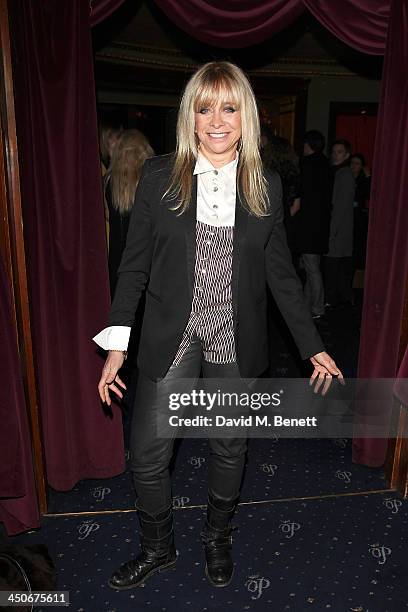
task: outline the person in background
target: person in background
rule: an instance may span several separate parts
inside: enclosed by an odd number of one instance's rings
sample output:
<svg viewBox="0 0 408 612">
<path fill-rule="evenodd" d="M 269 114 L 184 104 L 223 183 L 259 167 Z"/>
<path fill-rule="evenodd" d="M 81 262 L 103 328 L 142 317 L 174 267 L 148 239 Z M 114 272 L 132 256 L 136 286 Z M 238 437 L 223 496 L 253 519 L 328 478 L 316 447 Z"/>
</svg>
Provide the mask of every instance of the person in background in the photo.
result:
<svg viewBox="0 0 408 612">
<path fill-rule="evenodd" d="M 351 156 L 350 167 L 355 180 L 355 187 L 354 208 L 367 209 L 370 196 L 371 182 L 371 173 L 369 169 L 366 165 L 365 157 L 361 153 L 356 153 Z"/>
<path fill-rule="evenodd" d="M 366 256 L 368 232 L 368 202 L 370 197 L 371 181 L 371 174 L 366 165 L 365 157 L 361 154 L 357 153 L 352 155 L 350 165 L 355 181 L 354 212 L 353 247 L 353 267 L 354 273 L 365 269 Z M 363 287 L 363 275 L 360 271 L 354 278 L 355 286 Z"/>
<path fill-rule="evenodd" d="M 331 151 L 333 191 L 332 196 L 332 210 L 330 226 L 329 248 L 326 260 L 325 274 L 326 292 L 326 307 L 344 306 L 352 304 L 352 282 L 353 266 L 352 262 L 353 248 L 353 212 L 355 192 L 355 181 L 350 166 L 351 145 L 346 139 L 338 139 L 333 143 Z"/>
<path fill-rule="evenodd" d="M 100 149 L 101 171 L 104 203 L 105 225 L 107 247 L 109 251 L 109 211 L 107 201 L 106 199 L 105 186 L 106 179 L 110 165 L 113 152 L 123 130 L 122 125 L 114 126 L 104 123 L 99 124 L 99 145 Z"/>
<path fill-rule="evenodd" d="M 190 379 L 192 387 L 202 371 L 204 378 L 246 379 L 260 376 L 268 366 L 268 344 L 267 291 L 269 287 L 297 343 L 302 357 L 311 361 L 313 368 L 311 383 L 330 384 L 332 376 L 343 376 L 327 352 L 305 304 L 301 285 L 293 267 L 283 224 L 281 182 L 277 173 L 263 169 L 259 151 L 259 118 L 254 93 L 243 71 L 229 62 L 211 62 L 199 68 L 189 81 L 181 99 L 177 127 L 177 148 L 175 153 L 146 160 L 135 198 L 126 247 L 119 270 L 118 283 L 107 326 L 93 339 L 108 352 L 98 387 L 101 400 L 111 405 L 110 391 L 121 398 L 124 386 L 118 373 L 123 365 L 130 329 L 140 297 L 146 286 L 146 305 L 138 357 L 140 372 L 133 412 L 130 464 L 136 491 L 141 538 L 141 552 L 137 557 L 121 565 L 109 580 L 109 587 L 120 590 L 140 585 L 153 574 L 174 566 L 177 560 L 173 530 L 172 497 L 169 465 L 173 454 L 174 436 L 164 437 L 157 434 L 157 419 L 161 410 L 168 410 L 169 394 L 178 389 L 182 380 Z M 205 558 L 205 574 L 214 587 L 226 587 L 233 576 L 231 521 L 237 508 L 246 457 L 247 437 L 219 436 L 209 438 L 210 449 L 207 514 L 201 535 Z"/>
<path fill-rule="evenodd" d="M 310 130 L 303 136 L 303 155 L 300 166 L 300 208 L 295 219 L 295 241 L 297 250 L 300 255 L 306 277 L 304 288 L 305 297 L 309 305 L 313 319 L 319 319 L 325 314 L 324 299 L 324 287 L 321 269 L 321 256 L 328 251 L 330 219 L 330 206 L 331 190 L 329 162 L 324 154 L 325 140 L 323 135 L 317 130 Z"/>
<path fill-rule="evenodd" d="M 286 231 L 288 245 L 292 253 L 296 251 L 294 242 L 293 225 L 292 218 L 299 209 L 300 203 L 299 197 L 300 185 L 300 177 L 298 159 L 294 150 L 289 141 L 283 137 L 271 135 L 267 143 L 262 150 L 262 159 L 265 167 L 278 173 L 281 179 L 282 185 L 282 199 L 284 218 L 284 223 Z"/>
<path fill-rule="evenodd" d="M 137 186 L 141 175 L 141 171 L 146 159 L 153 156 L 154 152 L 145 136 L 139 130 L 131 129 L 122 132 L 113 149 L 109 168 L 105 178 L 105 195 L 109 213 L 109 274 L 111 297 L 113 299 L 117 281 L 117 273 L 126 243 L 129 221 Z"/>
<path fill-rule="evenodd" d="M 103 177 L 108 170 L 114 149 L 123 131 L 123 127 L 120 125 L 116 126 L 108 125 L 102 122 L 99 127 L 99 139 L 101 162 L 103 168 L 102 173 Z"/>
</svg>

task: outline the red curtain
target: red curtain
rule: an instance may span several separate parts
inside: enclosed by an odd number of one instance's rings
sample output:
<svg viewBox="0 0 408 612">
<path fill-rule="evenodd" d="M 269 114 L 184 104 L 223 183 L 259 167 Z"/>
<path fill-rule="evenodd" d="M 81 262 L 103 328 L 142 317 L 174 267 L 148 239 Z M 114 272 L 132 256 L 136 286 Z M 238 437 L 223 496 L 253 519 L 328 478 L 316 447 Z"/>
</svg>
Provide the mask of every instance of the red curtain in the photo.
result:
<svg viewBox="0 0 408 612">
<path fill-rule="evenodd" d="M 240 48 L 260 43 L 292 23 L 304 10 L 301 0 L 224 0 L 220 3 L 220 0 L 156 0 L 156 3 L 173 22 L 192 36 L 210 45 L 226 48 Z"/>
<path fill-rule="evenodd" d="M 343 0 L 339 1 L 327 0 L 301 0 L 318 21 L 332 33 L 344 42 L 355 49 L 364 53 L 378 55 L 384 54 L 386 43 L 387 29 L 391 0 Z"/>
<path fill-rule="evenodd" d="M 363 311 L 359 363 L 359 377 L 364 378 L 394 378 L 397 374 L 399 348 L 406 282 L 408 275 L 408 207 L 406 202 L 408 190 L 408 81 L 405 74 L 408 63 L 408 3 L 394 0 L 391 5 L 382 84 L 382 93 L 379 110 L 372 183 L 366 275 L 366 286 Z M 354 443 L 354 461 L 374 466 L 383 465 L 388 440 L 378 440 L 356 439 Z M 404 360 L 400 375 L 408 364 Z"/>
<path fill-rule="evenodd" d="M 107 18 L 111 14 L 122 4 L 123 4 L 124 0 L 89 0 L 90 14 L 90 23 L 92 27 L 96 25 Z"/>
<path fill-rule="evenodd" d="M 106 416 L 98 399 L 97 384 L 103 362 L 95 350 L 91 337 L 105 325 L 110 303 L 101 186 L 89 13 L 89 3 L 82 0 L 44 0 L 40 3 L 17 0 L 12 3 L 14 30 L 16 107 L 22 183 L 22 196 L 36 365 L 48 483 L 57 490 L 69 490 L 82 478 L 101 478 L 115 476 L 124 470 L 123 437 L 120 410 L 116 408 Z"/>
<path fill-rule="evenodd" d="M 39 526 L 39 516 L 37 504 L 32 463 L 29 427 L 22 380 L 20 371 L 17 341 L 11 308 L 11 293 L 3 262 L 0 257 L 0 344 L 1 348 L 0 373 L 0 418 L 1 422 L 0 435 L 1 460 L 0 465 L 0 521 L 4 523 L 7 533 L 11 535 Z"/>
<path fill-rule="evenodd" d="M 260 43 L 289 25 L 307 8 L 317 19 L 339 38 L 357 50 L 371 54 L 384 54 L 390 0 L 344 0 L 337 2 L 330 0 L 222 0 L 154 0 L 173 22 L 192 36 L 208 44 L 225 48 L 240 48 Z"/>
</svg>

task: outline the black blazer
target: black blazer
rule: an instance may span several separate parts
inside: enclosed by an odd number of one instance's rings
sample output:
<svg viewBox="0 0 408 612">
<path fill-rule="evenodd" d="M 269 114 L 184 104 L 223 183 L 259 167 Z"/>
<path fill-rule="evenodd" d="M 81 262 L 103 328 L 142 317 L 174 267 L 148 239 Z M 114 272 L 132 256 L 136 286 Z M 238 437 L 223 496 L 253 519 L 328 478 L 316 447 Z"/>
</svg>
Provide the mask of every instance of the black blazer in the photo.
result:
<svg viewBox="0 0 408 612">
<path fill-rule="evenodd" d="M 197 176 L 193 181 L 193 193 L 190 207 L 182 214 L 169 208 L 175 203 L 161 197 L 167 189 L 172 165 L 172 155 L 149 158 L 145 163 L 139 183 L 131 216 L 126 246 L 119 269 L 119 278 L 109 317 L 109 325 L 132 326 L 142 290 L 147 287 L 145 314 L 142 327 L 138 361 L 140 370 L 153 380 L 164 377 L 174 358 L 190 315 L 194 284 L 196 211 L 197 203 Z M 302 287 L 292 265 L 283 224 L 283 213 L 281 201 L 281 183 L 278 174 L 265 171 L 270 201 L 270 214 L 266 217 L 258 218 L 248 213 L 237 195 L 233 252 L 232 291 L 235 338 L 238 367 L 242 377 L 256 377 L 264 371 L 268 364 L 267 311 L 266 289 L 268 285 L 304 359 L 324 350 L 323 344 L 304 301 Z"/>
</svg>

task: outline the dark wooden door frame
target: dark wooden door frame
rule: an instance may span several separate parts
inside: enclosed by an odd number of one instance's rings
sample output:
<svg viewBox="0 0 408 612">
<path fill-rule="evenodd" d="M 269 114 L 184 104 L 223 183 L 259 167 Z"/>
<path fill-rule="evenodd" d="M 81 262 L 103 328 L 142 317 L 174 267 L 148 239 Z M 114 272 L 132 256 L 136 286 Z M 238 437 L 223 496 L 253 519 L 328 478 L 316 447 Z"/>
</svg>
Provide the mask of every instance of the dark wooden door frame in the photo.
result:
<svg viewBox="0 0 408 612">
<path fill-rule="evenodd" d="M 40 514 L 46 513 L 47 507 L 45 472 L 39 411 L 37 397 L 37 390 L 30 319 L 30 310 L 22 213 L 15 111 L 11 55 L 8 4 L 7 0 L 0 0 L 0 107 L 1 139 L 0 162 L 0 204 L 2 247 L 2 254 L 12 290 L 12 306 L 17 335 L 20 363 L 31 434 L 33 461 Z"/>
</svg>

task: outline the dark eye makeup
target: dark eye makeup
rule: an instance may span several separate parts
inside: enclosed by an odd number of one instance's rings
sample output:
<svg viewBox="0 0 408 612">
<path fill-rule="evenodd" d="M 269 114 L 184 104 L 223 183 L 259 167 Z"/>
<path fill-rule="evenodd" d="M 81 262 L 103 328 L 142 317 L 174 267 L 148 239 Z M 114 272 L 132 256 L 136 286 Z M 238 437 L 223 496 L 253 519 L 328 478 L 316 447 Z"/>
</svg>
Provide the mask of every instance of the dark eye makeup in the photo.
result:
<svg viewBox="0 0 408 612">
<path fill-rule="evenodd" d="M 227 105 L 221 109 L 225 112 L 232 113 L 236 112 L 237 109 L 232 105 Z M 202 107 L 204 108 L 199 108 L 199 110 L 197 112 L 201 114 L 207 114 L 211 109 L 207 107 Z"/>
</svg>

